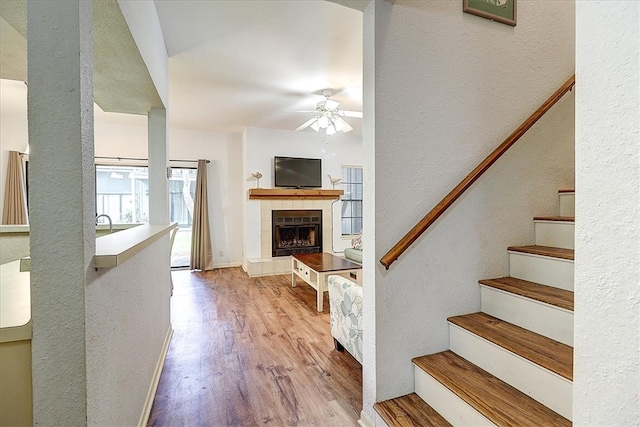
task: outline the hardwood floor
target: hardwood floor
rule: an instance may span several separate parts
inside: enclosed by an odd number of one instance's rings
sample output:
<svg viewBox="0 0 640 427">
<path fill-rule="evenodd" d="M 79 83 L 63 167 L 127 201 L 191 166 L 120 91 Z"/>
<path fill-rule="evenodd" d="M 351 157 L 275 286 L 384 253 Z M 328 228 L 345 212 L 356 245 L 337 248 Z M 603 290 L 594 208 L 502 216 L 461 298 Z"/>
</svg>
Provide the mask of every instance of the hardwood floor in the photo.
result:
<svg viewBox="0 0 640 427">
<path fill-rule="evenodd" d="M 325 312 L 317 313 L 315 291 L 299 279 L 297 287 L 292 288 L 290 274 L 251 279 L 238 267 L 200 273 L 181 271 L 173 272 L 172 322 L 174 333 L 149 419 L 148 426 L 244 426 L 259 425 L 282 426 L 356 426 L 362 406 L 362 367 L 348 352 L 335 352 L 329 326 L 328 297 L 325 293 Z"/>
</svg>

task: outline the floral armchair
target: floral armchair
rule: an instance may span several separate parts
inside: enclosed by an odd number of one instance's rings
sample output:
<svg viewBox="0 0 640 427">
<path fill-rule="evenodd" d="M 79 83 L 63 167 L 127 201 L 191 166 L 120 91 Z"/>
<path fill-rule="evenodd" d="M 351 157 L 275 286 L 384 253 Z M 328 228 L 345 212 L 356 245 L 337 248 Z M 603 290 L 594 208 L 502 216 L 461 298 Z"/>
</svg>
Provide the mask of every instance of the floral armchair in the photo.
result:
<svg viewBox="0 0 640 427">
<path fill-rule="evenodd" d="M 363 297 L 362 286 L 344 277 L 335 275 L 330 275 L 328 279 L 328 287 L 330 307 L 331 333 L 333 337 L 336 350 L 341 351 L 345 348 L 358 362 L 362 363 L 363 333 L 362 327 L 363 319 Z"/>
</svg>

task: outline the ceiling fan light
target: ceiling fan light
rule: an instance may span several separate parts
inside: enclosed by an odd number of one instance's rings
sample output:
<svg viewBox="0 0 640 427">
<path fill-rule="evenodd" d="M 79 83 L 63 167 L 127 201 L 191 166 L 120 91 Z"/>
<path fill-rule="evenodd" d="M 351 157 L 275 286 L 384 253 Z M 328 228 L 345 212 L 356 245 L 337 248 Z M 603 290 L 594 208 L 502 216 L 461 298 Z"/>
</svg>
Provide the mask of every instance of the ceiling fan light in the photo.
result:
<svg viewBox="0 0 640 427">
<path fill-rule="evenodd" d="M 335 126 L 331 125 L 326 128 L 326 134 L 330 136 L 334 135 L 336 133 L 336 129 Z"/>
<path fill-rule="evenodd" d="M 327 128 L 329 125 L 329 118 L 323 115 L 318 118 L 317 123 L 318 124 L 320 128 Z"/>
<path fill-rule="evenodd" d="M 338 118 L 333 120 L 333 121 L 334 126 L 337 132 L 342 131 L 345 127 L 346 123 L 342 118 L 338 117 Z"/>
</svg>

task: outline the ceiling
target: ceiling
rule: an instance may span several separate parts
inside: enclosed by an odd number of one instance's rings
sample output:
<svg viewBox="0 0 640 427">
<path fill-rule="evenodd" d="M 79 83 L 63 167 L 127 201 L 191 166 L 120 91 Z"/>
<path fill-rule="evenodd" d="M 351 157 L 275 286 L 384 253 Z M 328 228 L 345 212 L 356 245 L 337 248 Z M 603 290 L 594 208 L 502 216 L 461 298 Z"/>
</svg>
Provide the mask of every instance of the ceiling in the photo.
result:
<svg viewBox="0 0 640 427">
<path fill-rule="evenodd" d="M 101 0 L 93 2 L 93 17 L 92 28 L 93 32 L 94 88 L 94 100 L 103 110 L 133 114 L 145 114 L 153 107 L 163 107 L 162 103 L 134 40 L 130 33 L 125 19 L 116 0 Z M 27 81 L 27 13 L 25 0 L 1 0 L 0 5 L 0 76 L 4 79 L 22 81 Z M 10 104 L 5 98 L 15 92 L 2 93 L 4 105 Z M 20 95 L 19 91 L 14 94 Z"/>
<path fill-rule="evenodd" d="M 301 110 L 314 110 L 316 103 L 323 99 L 322 89 L 335 89 L 334 99 L 341 102 L 341 109 L 362 111 L 362 12 L 354 9 L 353 0 L 334 0 L 350 7 L 323 0 L 155 0 L 169 58 L 169 118 L 171 127 L 184 129 L 241 133 L 244 127 L 255 127 L 294 130 L 314 113 L 294 113 Z M 144 114 L 149 107 L 157 104 L 157 93 L 148 87 L 149 77 L 146 69 L 140 70 L 141 60 L 127 31 L 122 28 L 124 21 L 115 0 L 102 0 L 94 3 L 94 55 L 95 59 L 94 94 L 97 102 L 104 110 Z M 13 80 L 26 80 L 26 32 L 24 1 L 2 1 L 0 25 L 0 65 L 1 77 Z M 14 97 L 17 109 L 24 111 L 26 89 L 24 85 L 2 84 L 3 112 L 8 113 L 13 103 L 7 98 Z M 96 109 L 96 119 L 140 123 L 140 116 L 108 115 Z M 361 119 L 347 118 L 357 134 L 361 134 Z M 130 57 L 108 62 L 114 52 L 129 52 Z M 132 63 L 136 68 L 113 68 L 118 64 Z M 126 35 L 109 38 L 104 35 L 125 32 Z M 146 103 L 131 101 L 143 97 Z M 358 0 L 357 6 L 365 3 Z"/>
<path fill-rule="evenodd" d="M 337 91 L 333 99 L 341 102 L 341 109 L 362 111 L 362 12 L 323 0 L 219 0 L 215 1 L 155 0 L 169 56 L 169 114 L 171 127 L 179 128 L 240 133 L 245 126 L 294 130 L 314 114 L 290 113 L 301 110 L 314 110 L 317 102 L 323 100 L 322 91 L 328 87 Z M 361 119 L 347 119 L 354 128 L 354 133 L 361 133 Z"/>
</svg>

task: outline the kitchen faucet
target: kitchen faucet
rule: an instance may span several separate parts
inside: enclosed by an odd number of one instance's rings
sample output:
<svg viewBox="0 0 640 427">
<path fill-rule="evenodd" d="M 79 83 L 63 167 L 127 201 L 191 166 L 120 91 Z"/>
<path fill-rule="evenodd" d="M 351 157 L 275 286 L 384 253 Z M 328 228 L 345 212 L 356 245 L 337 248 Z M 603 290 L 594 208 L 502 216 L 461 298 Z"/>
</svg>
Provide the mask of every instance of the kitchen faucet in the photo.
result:
<svg viewBox="0 0 640 427">
<path fill-rule="evenodd" d="M 99 214 L 101 215 L 96 215 L 95 221 L 97 226 L 99 218 L 103 217 L 107 218 L 109 225 L 109 232 L 112 233 L 113 231 L 112 221 L 109 215 L 105 214 Z"/>
</svg>

